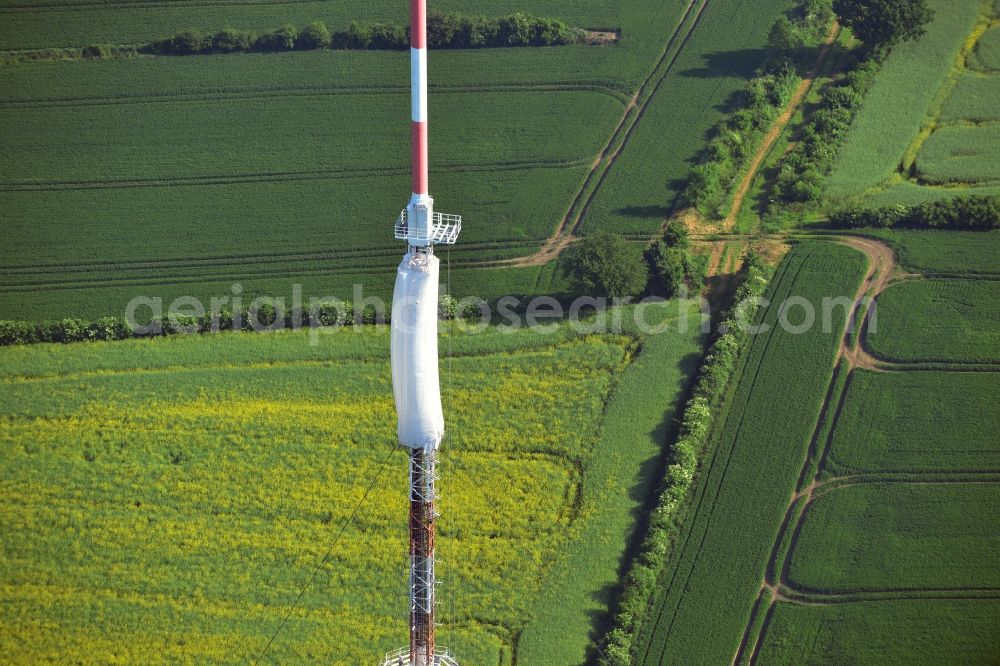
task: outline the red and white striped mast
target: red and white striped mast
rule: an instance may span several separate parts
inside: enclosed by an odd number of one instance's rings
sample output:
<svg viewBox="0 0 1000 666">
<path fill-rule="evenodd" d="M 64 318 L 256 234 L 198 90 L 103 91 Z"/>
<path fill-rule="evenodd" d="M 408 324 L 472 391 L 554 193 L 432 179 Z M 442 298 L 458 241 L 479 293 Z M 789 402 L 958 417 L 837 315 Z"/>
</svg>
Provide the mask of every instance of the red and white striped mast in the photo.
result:
<svg viewBox="0 0 1000 666">
<path fill-rule="evenodd" d="M 454 244 L 461 229 L 461 217 L 434 212 L 428 185 L 428 141 L 426 7 L 425 0 L 411 0 L 411 111 L 412 133 L 412 194 L 408 205 L 401 213 L 394 227 L 395 238 L 407 241 L 407 251 L 397 271 L 391 318 L 391 359 L 394 397 L 397 411 L 399 444 L 409 451 L 409 567 L 410 645 L 386 656 L 384 666 L 458 666 L 447 652 L 436 647 L 435 636 L 435 533 L 436 465 L 438 448 L 444 434 L 444 421 L 440 397 L 437 340 L 439 262 L 433 252 L 434 244 Z"/>
</svg>

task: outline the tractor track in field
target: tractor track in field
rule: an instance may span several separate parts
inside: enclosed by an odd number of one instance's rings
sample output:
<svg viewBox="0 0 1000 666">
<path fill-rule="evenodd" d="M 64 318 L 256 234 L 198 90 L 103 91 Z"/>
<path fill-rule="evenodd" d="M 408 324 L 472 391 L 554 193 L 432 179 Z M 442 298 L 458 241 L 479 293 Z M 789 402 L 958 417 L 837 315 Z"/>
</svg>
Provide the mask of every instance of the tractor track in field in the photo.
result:
<svg viewBox="0 0 1000 666">
<path fill-rule="evenodd" d="M 14 192 L 148 188 L 292 182 L 383 177 L 400 177 L 410 174 L 410 167 L 375 167 L 377 168 L 327 169 L 192 176 L 127 179 L 65 180 L 59 181 L 28 180 L 9 182 L 0 182 L 0 191 Z M 484 164 L 462 163 L 446 165 L 436 165 L 430 169 L 430 173 L 464 173 L 514 171 L 533 169 L 559 169 L 581 167 L 588 165 L 589 160 L 525 160 Z"/>
<path fill-rule="evenodd" d="M 336 252 L 277 253 L 264 255 L 234 255 L 206 258 L 202 257 L 142 262 L 102 262 L 90 264 L 81 263 L 69 265 L 45 264 L 0 268 L 0 293 L 88 288 L 108 285 L 121 286 L 139 286 L 184 283 L 199 283 L 209 280 L 239 281 L 248 277 L 241 270 L 252 264 L 255 276 L 277 277 L 290 275 L 288 264 L 323 263 L 295 269 L 294 275 L 367 274 L 392 269 L 399 261 L 398 250 L 391 248 L 374 248 L 366 251 Z M 515 250 L 522 246 L 517 243 L 495 243 L 484 242 L 473 248 L 463 248 L 474 252 Z M 454 269 L 475 266 L 480 259 L 463 258 L 465 250 L 450 262 Z"/>
<path fill-rule="evenodd" d="M 555 259 L 576 240 L 575 234 L 582 225 L 589 208 L 609 173 L 615 165 L 639 123 L 645 115 L 648 106 L 673 68 L 680 55 L 699 24 L 710 0 L 689 0 L 663 51 L 650 73 L 642 82 L 626 107 L 622 117 L 598 155 L 594 159 L 588 172 L 565 214 L 552 234 L 538 251 L 530 255 L 507 260 L 484 262 L 482 266 L 530 267 L 543 265 Z"/>
<path fill-rule="evenodd" d="M 67 107 L 106 106 L 238 100 L 291 97 L 318 97 L 352 95 L 364 96 L 379 95 L 410 95 L 410 86 L 289 86 L 291 87 L 236 88 L 200 92 L 146 93 L 131 95 L 76 97 L 12 100 L 0 100 L 0 109 L 33 109 Z M 622 90 L 609 86 L 587 83 L 556 83 L 428 86 L 431 93 L 437 94 L 498 93 L 515 93 L 592 92 L 609 96 L 624 106 L 628 103 L 626 94 Z"/>
<path fill-rule="evenodd" d="M 161 0 L 96 0 L 92 2 L 59 2 L 43 1 L 36 3 L 11 4 L 0 8 L 0 14 L 26 12 L 32 13 L 54 11 L 72 11 L 102 9 L 164 9 L 185 8 L 234 7 L 309 4 L 314 4 L 316 0 L 207 0 L 203 2 L 196 0 L 172 0 L 168 2 Z"/>
<path fill-rule="evenodd" d="M 793 553 L 810 506 L 817 498 L 839 488 L 870 483 L 1000 483 L 1000 471 L 971 470 L 966 472 L 876 472 L 824 477 L 824 472 L 853 371 L 858 368 L 883 372 L 893 372 L 927 369 L 926 364 L 898 364 L 872 356 L 864 347 L 865 328 L 873 309 L 870 305 L 890 286 L 901 281 L 925 276 L 902 272 L 895 253 L 885 242 L 865 237 L 844 235 L 830 238 L 864 253 L 868 260 L 868 270 L 856 294 L 834 364 L 834 370 L 797 483 L 774 541 L 762 583 L 740 642 L 731 664 L 756 664 L 777 602 L 824 606 L 844 603 L 900 599 L 959 599 L 1000 598 L 1000 588 L 908 588 L 828 592 L 799 588 L 789 580 L 788 574 Z M 973 364 L 939 364 L 932 369 L 945 371 L 990 370 Z M 838 386 L 838 373 L 847 373 L 845 381 Z M 853 332 L 854 325 L 861 329 L 856 337 Z"/>
</svg>

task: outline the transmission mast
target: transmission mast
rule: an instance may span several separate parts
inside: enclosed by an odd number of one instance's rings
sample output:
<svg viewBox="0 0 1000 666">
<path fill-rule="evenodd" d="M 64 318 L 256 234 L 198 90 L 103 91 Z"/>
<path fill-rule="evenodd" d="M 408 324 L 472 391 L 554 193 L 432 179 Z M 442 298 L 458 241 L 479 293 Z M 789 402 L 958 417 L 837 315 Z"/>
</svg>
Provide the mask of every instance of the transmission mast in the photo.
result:
<svg viewBox="0 0 1000 666">
<path fill-rule="evenodd" d="M 409 452 L 409 571 L 410 645 L 385 656 L 384 666 L 458 666 L 445 650 L 437 648 L 435 638 L 435 533 L 436 467 L 438 448 L 444 434 L 444 421 L 440 396 L 437 340 L 439 261 L 433 254 L 434 244 L 454 244 L 461 229 L 461 217 L 434 212 L 428 185 L 427 52 L 426 43 L 426 0 L 410 0 L 411 30 L 412 197 L 394 225 L 394 238 L 407 241 L 407 251 L 397 271 L 391 317 L 391 361 L 394 397 L 397 411 L 399 443 Z"/>
</svg>

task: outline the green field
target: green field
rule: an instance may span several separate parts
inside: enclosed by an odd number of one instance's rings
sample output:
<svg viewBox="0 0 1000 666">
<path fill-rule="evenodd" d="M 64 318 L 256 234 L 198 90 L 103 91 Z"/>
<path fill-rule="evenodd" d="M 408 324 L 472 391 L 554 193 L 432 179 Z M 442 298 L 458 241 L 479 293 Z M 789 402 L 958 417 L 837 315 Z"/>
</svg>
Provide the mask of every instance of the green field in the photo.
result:
<svg viewBox="0 0 1000 666">
<path fill-rule="evenodd" d="M 409 175 L 409 152 L 399 149 L 409 141 L 409 127 L 394 121 L 408 112 L 409 92 L 381 91 L 366 94 L 341 91 L 311 94 L 247 96 L 223 107 L 213 99 L 176 100 L 138 99 L 107 105 L 68 106 L 45 104 L 0 109 L 0 127 L 9 159 L 0 170 L 0 178 L 8 191 L 52 190 L 72 187 L 114 188 L 137 182 L 149 187 L 290 175 L 352 180 L 363 174 Z M 603 127 L 616 121 L 623 107 L 614 96 L 571 90 L 560 93 L 527 90 L 507 92 L 439 92 L 435 97 L 435 169 L 452 174 L 485 163 L 499 170 L 516 166 L 562 166 L 598 153 L 602 138 L 597 132 L 579 132 L 579 126 Z M 352 247 L 372 246 L 369 230 L 360 227 L 344 229 L 343 242 Z M 549 230 L 512 227 L 503 230 L 509 235 L 541 236 Z M 468 241 L 490 238 L 490 227 L 471 227 Z M 366 124 L 383 129 L 359 141 L 358 130 Z M 100 151 L 94 151 L 93 140 L 106 132 Z M 495 109 L 489 114 L 469 114 L 468 108 Z M 248 127 L 260 135 L 247 142 Z"/>
<path fill-rule="evenodd" d="M 775 541 L 772 558 L 737 656 L 738 664 L 994 663 L 997 652 L 999 581 L 996 554 L 1000 535 L 990 509 L 1000 501 L 1000 452 L 994 434 L 999 426 L 994 405 L 1000 392 L 1000 377 L 987 365 L 974 370 L 969 363 L 995 363 L 996 281 L 928 278 L 892 284 L 878 298 L 877 333 L 870 330 L 866 339 L 875 355 L 893 360 L 872 371 L 842 359 L 828 394 L 809 458 Z M 879 232 L 898 252 L 904 268 L 949 274 L 995 271 L 994 233 Z M 895 362 L 931 362 L 926 370 L 898 366 Z"/>
<path fill-rule="evenodd" d="M 838 309 L 829 334 L 816 327 L 798 336 L 778 328 L 767 334 L 754 336 L 739 372 L 739 380 L 727 412 L 720 416 L 721 427 L 715 435 L 695 493 L 692 517 L 685 525 L 640 642 L 637 663 L 728 663 L 734 656 L 764 574 L 775 535 L 800 472 L 820 410 L 845 321 L 842 309 Z M 815 242 L 798 245 L 781 263 L 766 297 L 776 304 L 791 296 L 802 296 L 816 302 L 824 296 L 855 295 L 864 272 L 865 258 L 854 250 L 832 243 Z M 775 325 L 778 306 L 763 309 L 759 322 Z"/>
<path fill-rule="evenodd" d="M 997 618 L 1000 613 L 1000 599 L 946 599 L 928 603 L 923 600 L 896 600 L 821 606 L 777 604 L 768 628 L 768 640 L 759 656 L 759 663 L 792 666 L 802 664 L 942 664 L 947 663 L 992 664 L 1000 650 L 1000 634 L 997 630 Z"/>
<path fill-rule="evenodd" d="M 306 333 L 228 334 L 64 346 L 42 345 L 1 349 L 3 558 L 0 651 L 15 664 L 41 660 L 221 663 L 255 658 L 374 477 L 378 499 L 368 498 L 267 655 L 269 661 L 362 662 L 405 641 L 405 456 L 395 448 L 385 329 L 366 328 L 323 336 L 311 347 Z M 639 366 L 624 368 L 637 340 L 630 336 L 580 336 L 564 325 L 558 333 L 446 335 L 442 342 L 442 385 L 449 430 L 442 457 L 440 551 L 442 587 L 441 640 L 471 663 L 510 663 L 517 636 L 525 626 L 559 617 L 564 654 L 582 654 L 601 605 L 588 597 L 615 579 L 636 508 L 650 482 L 647 460 L 658 455 L 670 413 L 701 346 L 697 328 L 663 335 L 643 348 Z M 548 571 L 577 566 L 575 600 L 532 610 Z M 585 567 L 573 563 L 585 535 L 591 554 Z M 611 399 L 606 417 L 603 407 L 612 390 L 630 392 Z M 641 387 L 647 394 L 635 405 L 628 396 Z M 652 392 L 645 383 L 652 372 L 661 380 Z"/>
<path fill-rule="evenodd" d="M 984 27 L 996 19 L 996 8 L 974 0 L 935 0 L 929 3 L 937 13 L 922 39 L 896 46 L 884 63 L 853 122 L 824 187 L 827 199 L 838 205 L 845 203 L 875 207 L 898 204 L 909 205 L 956 196 L 1000 194 L 1000 174 L 996 169 L 994 127 L 988 124 L 998 118 L 1000 75 L 975 68 L 977 45 L 993 39 Z"/>
<path fill-rule="evenodd" d="M 979 16 L 980 3 L 974 0 L 936 0 L 929 3 L 936 11 L 935 20 L 927 27 L 927 34 L 916 42 L 905 43 L 895 48 L 882 67 L 851 126 L 847 139 L 840 150 L 831 175 L 825 186 L 828 197 L 837 200 L 857 195 L 891 177 L 900 164 L 905 153 L 927 120 L 928 110 L 948 76 L 963 44 Z"/>
<path fill-rule="evenodd" d="M 1000 126 L 970 126 L 959 125 L 938 128 L 921 147 L 915 164 L 917 176 L 921 181 L 932 184 L 982 184 L 1000 180 L 1000 162 L 994 159 L 1000 149 Z"/>
<path fill-rule="evenodd" d="M 688 40 L 680 50 L 672 53 L 671 65 L 635 130 L 629 137 L 621 154 L 602 182 L 587 210 L 583 230 L 609 229 L 625 233 L 654 233 L 676 204 L 685 187 L 689 170 L 697 160 L 714 127 L 732 110 L 733 100 L 763 60 L 768 32 L 778 15 L 793 4 L 787 0 L 763 0 L 756 2 L 709 3 Z M 733 38 L 734 30 L 738 30 L 739 38 Z"/>
<path fill-rule="evenodd" d="M 11 156 L 0 179 L 0 224 L 10 240 L 0 252 L 0 317 L 34 320 L 119 314 L 136 295 L 207 298 L 227 294 L 237 281 L 248 295 L 289 295 L 296 283 L 309 295 L 350 297 L 356 283 L 371 295 L 387 297 L 401 247 L 390 238 L 390 225 L 408 199 L 407 54 L 391 52 L 322 51 L 33 63 L 0 67 L 0 149 Z M 531 254 L 553 232 L 583 190 L 585 229 L 609 228 L 644 233 L 656 232 L 669 209 L 682 180 L 726 102 L 758 65 L 767 28 L 791 0 L 769 0 L 764 7 L 734 0 L 692 3 L 678 0 L 608 3 L 539 0 L 526 7 L 512 3 L 446 3 L 436 8 L 494 15 L 525 9 L 584 27 L 621 29 L 622 39 L 613 46 L 437 51 L 431 57 L 431 180 L 439 211 L 461 213 L 466 221 L 460 244 L 450 251 L 453 293 L 486 297 L 559 291 L 559 276 L 554 267 L 499 271 L 474 267 L 485 262 Z M 0 8 L 11 19 L 0 28 L 0 45 L 8 49 L 141 41 L 190 27 L 268 29 L 285 20 L 324 19 L 332 28 L 356 20 L 404 20 L 406 5 L 382 0 L 357 8 L 313 3 L 252 5 L 235 14 L 230 8 L 148 3 L 139 6 L 43 4 Z M 586 177 L 600 150 L 613 137 L 611 152 L 624 145 L 620 160 L 606 161 L 589 181 Z M 752 26 L 737 50 L 730 50 L 728 31 L 734 25 Z M 638 103 L 616 134 L 628 101 L 636 93 Z"/>
<path fill-rule="evenodd" d="M 948 273 L 1000 273 L 1000 231 L 980 232 L 951 231 L 947 233 L 928 230 L 881 232 L 873 234 L 889 243 L 897 253 L 901 267 L 905 270 L 915 272 Z"/>
<path fill-rule="evenodd" d="M 1000 313 L 995 306 L 1000 283 L 987 279 L 926 279 L 904 282 L 893 286 L 877 299 L 877 328 L 866 331 L 865 344 L 876 357 L 899 362 L 974 362 L 995 363 L 1000 361 Z"/>
<path fill-rule="evenodd" d="M 1000 483 L 882 484 L 876 483 L 840 487 L 818 497 L 808 506 L 793 550 L 787 579 L 789 584 L 799 589 L 835 593 L 881 590 L 1000 589 L 1000 551 L 994 547 L 1000 538 L 1000 524 L 986 507 L 995 507 L 1000 500 Z"/>
<path fill-rule="evenodd" d="M 994 434 L 1000 430 L 1000 416 L 993 407 L 1000 392 L 1000 374 L 989 372 L 948 373 L 923 371 L 888 373 L 858 369 L 852 373 L 832 438 L 829 455 L 825 463 L 827 472 L 835 476 L 871 472 L 965 472 L 989 469 L 1000 472 L 1000 450 L 991 444 Z"/>
<path fill-rule="evenodd" d="M 1000 120 L 1000 73 L 989 74 L 967 71 L 960 75 L 942 106 L 940 119 L 942 123 L 961 121 L 983 123 Z"/>
</svg>

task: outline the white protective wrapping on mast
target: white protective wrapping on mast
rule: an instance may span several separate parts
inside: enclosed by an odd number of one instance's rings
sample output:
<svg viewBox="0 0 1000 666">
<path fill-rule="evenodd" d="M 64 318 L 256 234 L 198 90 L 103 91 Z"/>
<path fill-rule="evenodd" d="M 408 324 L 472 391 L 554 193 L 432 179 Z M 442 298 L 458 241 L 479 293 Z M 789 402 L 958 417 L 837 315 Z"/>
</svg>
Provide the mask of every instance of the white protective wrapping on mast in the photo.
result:
<svg viewBox="0 0 1000 666">
<path fill-rule="evenodd" d="M 436 448 L 444 435 L 444 420 L 440 395 L 437 341 L 439 266 L 439 260 L 431 254 L 410 251 L 404 257 L 397 271 L 391 316 L 391 362 L 394 396 L 398 419 L 398 434 L 400 445 L 411 448 Z"/>
</svg>

